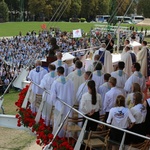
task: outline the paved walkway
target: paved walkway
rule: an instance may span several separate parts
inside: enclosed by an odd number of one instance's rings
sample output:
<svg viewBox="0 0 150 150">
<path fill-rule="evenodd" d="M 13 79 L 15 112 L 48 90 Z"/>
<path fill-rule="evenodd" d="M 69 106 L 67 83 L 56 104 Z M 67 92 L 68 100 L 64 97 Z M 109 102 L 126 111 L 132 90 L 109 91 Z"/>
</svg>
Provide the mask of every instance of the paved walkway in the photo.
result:
<svg viewBox="0 0 150 150">
<path fill-rule="evenodd" d="M 42 147 L 41 147 L 34 142 L 35 143 L 32 143 L 27 147 L 22 150 L 42 150 Z"/>
</svg>

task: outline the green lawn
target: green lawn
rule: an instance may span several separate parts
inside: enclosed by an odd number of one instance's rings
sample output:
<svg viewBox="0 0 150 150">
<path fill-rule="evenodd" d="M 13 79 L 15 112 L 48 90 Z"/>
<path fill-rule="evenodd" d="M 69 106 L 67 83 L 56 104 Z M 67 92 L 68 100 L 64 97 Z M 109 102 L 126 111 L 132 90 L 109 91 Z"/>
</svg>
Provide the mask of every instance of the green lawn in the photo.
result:
<svg viewBox="0 0 150 150">
<path fill-rule="evenodd" d="M 3 105 L 5 112 L 5 114 L 14 115 L 18 112 L 16 112 L 17 106 L 16 108 L 15 103 L 18 99 L 19 97 L 18 93 L 19 95 L 19 92 L 13 89 L 11 89 L 8 94 L 7 92 L 4 96 L 4 100 Z"/>
<path fill-rule="evenodd" d="M 92 27 L 94 27 L 95 24 L 99 24 L 97 23 L 79 23 L 63 22 L 9 22 L 5 23 L 0 23 L 0 37 L 9 36 L 14 36 L 18 35 L 20 31 L 21 31 L 24 36 L 28 31 L 30 31 L 35 30 L 38 34 L 38 31 L 42 30 L 41 27 L 42 24 L 46 24 L 48 30 L 51 27 L 57 27 L 61 29 L 63 31 L 72 31 L 74 29 L 79 29 L 79 28 L 84 30 L 85 32 L 89 32 Z M 149 31 L 150 30 L 150 26 L 144 26 L 144 30 L 146 27 Z M 122 25 L 124 26 L 128 26 L 128 27 L 132 25 L 126 24 Z M 138 28 L 140 31 L 141 27 L 141 26 L 139 26 Z M 134 25 L 135 27 L 137 26 L 135 25 Z"/>
</svg>

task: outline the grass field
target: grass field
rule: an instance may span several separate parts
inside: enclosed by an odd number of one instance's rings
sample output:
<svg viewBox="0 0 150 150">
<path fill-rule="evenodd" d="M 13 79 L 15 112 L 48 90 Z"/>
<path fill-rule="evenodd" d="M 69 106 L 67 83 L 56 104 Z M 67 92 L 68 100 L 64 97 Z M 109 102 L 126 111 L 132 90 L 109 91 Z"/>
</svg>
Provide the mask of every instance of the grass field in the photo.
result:
<svg viewBox="0 0 150 150">
<path fill-rule="evenodd" d="M 41 26 L 42 24 L 46 24 L 48 30 L 51 27 L 57 27 L 61 29 L 63 31 L 72 31 L 74 29 L 79 29 L 79 28 L 86 32 L 89 32 L 91 28 L 92 28 L 96 25 L 94 24 L 99 24 L 97 23 L 79 23 L 63 22 L 8 22 L 6 23 L 0 23 L 0 37 L 10 36 L 14 36 L 18 35 L 20 31 L 21 31 L 24 36 L 27 32 L 28 32 L 33 30 L 37 32 L 38 34 L 38 31 L 42 30 Z M 150 30 L 150 26 L 144 26 L 144 30 L 146 27 L 149 31 Z M 134 25 L 136 29 L 137 26 L 139 31 L 141 28 L 141 26 L 138 26 Z M 126 27 L 132 26 L 128 24 L 125 24 L 121 26 L 128 26 Z"/>
</svg>

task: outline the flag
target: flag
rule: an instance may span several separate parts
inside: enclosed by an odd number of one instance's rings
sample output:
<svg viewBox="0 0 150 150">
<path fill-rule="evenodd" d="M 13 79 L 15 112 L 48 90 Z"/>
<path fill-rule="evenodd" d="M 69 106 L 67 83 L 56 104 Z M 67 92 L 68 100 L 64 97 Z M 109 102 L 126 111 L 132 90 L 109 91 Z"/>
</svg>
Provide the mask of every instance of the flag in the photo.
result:
<svg viewBox="0 0 150 150">
<path fill-rule="evenodd" d="M 78 30 L 73 30 L 73 38 L 78 38 L 82 37 L 81 29 L 76 29 Z"/>
</svg>

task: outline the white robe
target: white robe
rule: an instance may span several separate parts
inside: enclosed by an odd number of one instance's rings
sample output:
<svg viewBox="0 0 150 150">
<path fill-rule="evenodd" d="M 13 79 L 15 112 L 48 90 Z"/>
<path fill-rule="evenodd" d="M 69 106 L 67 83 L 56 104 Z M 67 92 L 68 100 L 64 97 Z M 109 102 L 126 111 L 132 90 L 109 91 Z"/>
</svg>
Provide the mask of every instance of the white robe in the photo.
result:
<svg viewBox="0 0 150 150">
<path fill-rule="evenodd" d="M 126 92 L 131 93 L 132 91 L 132 84 L 134 83 L 138 83 L 140 86 L 143 92 L 145 90 L 146 86 L 146 81 L 144 76 L 140 77 L 139 78 L 138 73 L 141 73 L 137 71 L 135 71 L 128 79 L 125 84 L 125 87 L 124 88 Z"/>
<path fill-rule="evenodd" d="M 73 106 L 73 102 L 74 88 L 73 82 L 69 79 L 65 78 L 66 82 L 64 83 L 61 82 L 61 76 L 59 76 L 59 78 L 54 81 L 51 88 L 51 98 L 53 101 L 55 107 L 54 118 L 54 126 L 55 126 L 57 119 L 58 114 L 62 109 L 64 107 L 62 119 L 64 118 L 66 114 L 70 111 L 70 108 L 66 106 L 63 106 L 65 105 L 58 100 L 60 100 L 64 101 L 66 103 L 71 106 Z M 60 138 L 61 137 L 64 137 L 64 133 L 63 128 L 59 133 Z M 71 114 L 70 115 L 71 117 Z"/>
<path fill-rule="evenodd" d="M 137 54 L 137 61 L 141 66 L 141 72 L 146 78 L 147 76 L 147 48 L 149 47 L 146 46 L 142 47 L 142 48 Z"/>
<path fill-rule="evenodd" d="M 76 70 L 70 73 L 67 77 L 71 80 L 73 81 L 74 85 L 74 103 L 77 104 L 76 98 L 76 94 L 79 87 L 85 80 L 84 77 L 84 71 L 81 71 L 81 76 L 79 76 L 77 72 L 78 70 L 77 68 Z"/>
<path fill-rule="evenodd" d="M 113 87 L 105 94 L 104 103 L 104 107 L 103 108 L 105 112 L 109 112 L 111 108 L 115 106 L 117 96 L 119 95 L 123 95 L 124 94 L 120 91 L 122 90 L 117 89 L 119 88 Z"/>
<path fill-rule="evenodd" d="M 105 52 L 104 61 L 104 66 L 103 64 L 104 68 L 103 70 L 105 74 L 106 73 L 110 73 L 114 70 L 113 69 L 112 56 L 110 52 L 104 48 L 100 48 L 99 50 L 95 51 L 94 56 L 100 53 L 98 52 L 101 51 Z"/>
<path fill-rule="evenodd" d="M 52 110 L 50 111 L 49 107 L 50 109 L 53 105 L 53 102 L 50 98 L 50 94 L 46 93 L 46 100 L 44 104 L 44 106 L 42 112 L 42 118 L 44 119 L 47 126 L 50 125 L 50 115 Z M 51 87 L 52 84 L 57 77 L 57 75 L 55 71 L 50 71 L 52 72 L 47 73 L 43 78 L 41 81 L 40 86 L 41 87 L 45 89 L 50 93 Z"/>
<path fill-rule="evenodd" d="M 102 108 L 100 112 L 100 116 L 101 115 L 105 114 L 105 111 L 103 109 L 104 105 L 104 101 L 105 95 L 110 89 L 110 87 L 108 83 L 109 82 L 105 82 L 105 83 L 101 85 L 98 89 L 98 93 L 101 95 L 102 103 Z"/>
<path fill-rule="evenodd" d="M 43 79 L 44 75 L 48 73 L 47 70 L 42 67 L 41 66 L 38 73 L 36 70 L 36 68 L 34 69 L 29 72 L 28 79 L 29 79 L 35 83 L 39 85 L 41 80 Z M 32 91 L 35 96 L 37 94 L 42 95 L 44 90 L 34 84 L 32 84 Z M 35 99 L 34 99 L 31 104 L 31 108 L 32 112 L 35 112 L 39 109 L 35 107 Z"/>
<path fill-rule="evenodd" d="M 98 76 L 97 71 L 94 71 L 92 76 L 92 80 L 94 80 L 96 85 L 96 89 L 98 89 L 98 87 L 104 83 L 104 75 L 102 71 L 100 76 L 99 74 Z"/>
<path fill-rule="evenodd" d="M 89 91 L 88 90 L 87 84 L 88 80 L 86 81 L 80 85 L 78 89 L 76 94 L 76 98 L 78 102 L 79 104 L 82 97 L 83 94 Z"/>
<path fill-rule="evenodd" d="M 119 70 L 116 71 L 111 73 L 111 76 L 117 79 L 117 83 L 116 86 L 118 88 L 123 92 L 124 96 L 126 96 L 126 93 L 124 89 L 125 84 L 126 80 L 127 82 L 128 76 L 124 71 L 122 71 L 122 75 L 119 75 Z"/>
<path fill-rule="evenodd" d="M 133 62 L 132 63 L 132 58 L 130 53 L 132 53 L 132 51 L 128 51 L 126 52 L 121 54 L 121 59 L 125 64 L 124 72 L 129 76 L 132 75 L 132 70 L 131 69 Z"/>
<path fill-rule="evenodd" d="M 65 72 L 64 73 L 65 76 L 69 75 L 68 74 L 68 65 L 62 61 L 60 60 L 62 64 L 60 66 L 64 67 Z M 51 64 L 54 64 L 56 67 L 56 71 L 58 67 L 59 67 L 58 62 L 58 60 L 55 61 Z"/>
<path fill-rule="evenodd" d="M 40 67 L 40 71 L 38 72 L 36 72 L 36 68 L 30 71 L 28 76 L 28 80 L 29 79 L 39 85 L 44 76 L 44 75 L 48 73 L 47 70 L 42 67 Z M 32 85 L 32 92 L 35 94 L 42 94 L 43 92 L 43 90 L 35 85 L 33 83 Z"/>
</svg>

